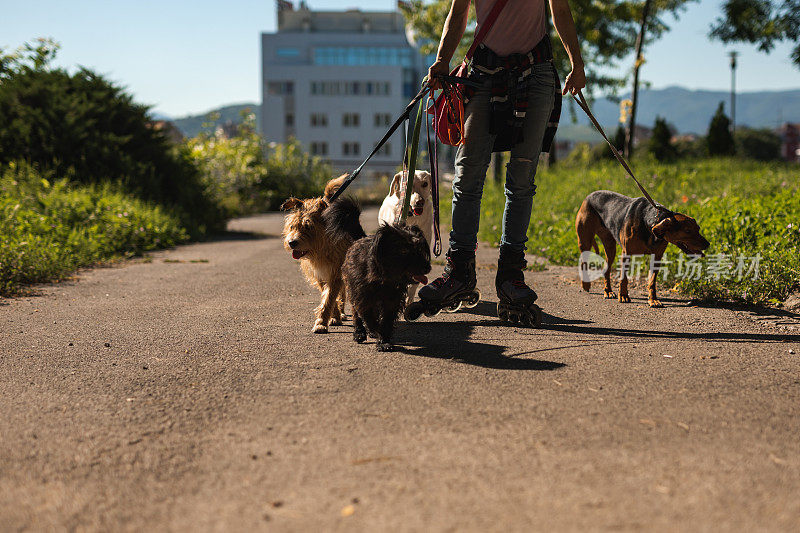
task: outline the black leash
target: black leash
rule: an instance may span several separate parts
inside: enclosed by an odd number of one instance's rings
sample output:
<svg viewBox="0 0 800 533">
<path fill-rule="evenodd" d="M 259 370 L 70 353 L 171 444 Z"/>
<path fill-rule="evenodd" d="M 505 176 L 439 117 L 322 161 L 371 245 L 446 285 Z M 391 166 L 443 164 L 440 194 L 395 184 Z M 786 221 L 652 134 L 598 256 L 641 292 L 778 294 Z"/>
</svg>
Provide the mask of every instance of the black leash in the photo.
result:
<svg viewBox="0 0 800 533">
<path fill-rule="evenodd" d="M 428 153 L 431 165 L 432 189 L 433 214 L 434 218 L 434 237 L 433 252 L 436 257 L 440 257 L 442 250 L 439 216 L 439 188 L 438 145 L 437 141 L 438 137 L 438 125 L 435 115 L 433 121 L 434 136 L 432 142 L 431 135 L 430 121 L 426 119 L 426 126 Z M 429 95 L 429 101 L 431 100 Z"/>
<path fill-rule="evenodd" d="M 634 181 L 645 197 L 653 207 L 658 208 L 658 206 L 639 181 L 635 176 L 624 157 L 620 154 L 618 150 L 608 138 L 597 120 L 592 113 L 580 89 L 577 94 L 573 96 L 581 109 L 584 111 L 592 123 L 608 144 L 614 156 L 627 172 Z"/>
<path fill-rule="evenodd" d="M 339 197 L 344 191 L 357 177 L 369 161 L 388 140 L 394 133 L 409 117 L 416 104 L 421 101 L 428 91 L 428 84 L 424 83 L 421 89 L 406 107 L 402 114 L 396 120 L 367 157 L 348 177 L 331 197 L 329 201 L 331 203 Z"/>
</svg>

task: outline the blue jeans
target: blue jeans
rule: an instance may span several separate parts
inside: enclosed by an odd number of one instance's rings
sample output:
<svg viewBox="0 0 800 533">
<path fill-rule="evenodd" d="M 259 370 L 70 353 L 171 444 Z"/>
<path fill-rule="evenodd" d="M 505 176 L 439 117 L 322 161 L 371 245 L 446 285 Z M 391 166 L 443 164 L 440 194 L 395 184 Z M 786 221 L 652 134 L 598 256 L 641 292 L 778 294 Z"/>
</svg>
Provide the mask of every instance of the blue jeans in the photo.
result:
<svg viewBox="0 0 800 533">
<path fill-rule="evenodd" d="M 523 125 L 523 140 L 511 148 L 510 162 L 506 165 L 505 202 L 502 225 L 501 246 L 510 252 L 524 253 L 535 190 L 535 174 L 544 136 L 555 98 L 555 81 L 552 68 L 549 62 L 533 65 L 533 79 L 529 91 L 529 105 Z M 491 156 L 495 136 L 489 133 L 491 107 L 489 83 L 476 91 L 465 108 L 465 142 L 457 149 L 453 187 L 452 214 L 452 230 L 450 234 L 450 250 L 455 251 L 472 251 L 476 250 L 483 187 Z"/>
</svg>

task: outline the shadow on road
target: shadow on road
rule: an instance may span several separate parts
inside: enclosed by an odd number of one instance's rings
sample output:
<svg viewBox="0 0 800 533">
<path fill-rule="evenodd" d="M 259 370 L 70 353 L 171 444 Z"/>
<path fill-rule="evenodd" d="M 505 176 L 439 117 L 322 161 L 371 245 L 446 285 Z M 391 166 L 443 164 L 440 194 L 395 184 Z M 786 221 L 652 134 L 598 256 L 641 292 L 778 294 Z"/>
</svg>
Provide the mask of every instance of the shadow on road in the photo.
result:
<svg viewBox="0 0 800 533">
<path fill-rule="evenodd" d="M 541 329 L 592 335 L 598 335 L 624 337 L 642 339 L 671 339 L 700 340 L 720 342 L 744 342 L 748 343 L 769 342 L 777 343 L 784 342 L 800 342 L 800 335 L 791 335 L 723 332 L 705 333 L 699 333 L 672 331 L 644 330 L 602 327 L 598 326 L 579 326 L 566 324 L 550 323 L 546 320 Z"/>
<path fill-rule="evenodd" d="M 268 239 L 275 239 L 280 238 L 280 235 L 248 231 L 236 231 L 226 230 L 226 231 L 212 235 L 205 242 L 229 242 L 244 241 Z"/>
<path fill-rule="evenodd" d="M 506 346 L 469 341 L 469 337 L 476 323 L 463 322 L 426 322 L 420 321 L 413 324 L 399 322 L 394 341 L 397 351 L 411 355 L 444 359 L 451 359 L 463 363 L 486 368 L 505 370 L 553 370 L 566 366 L 562 363 L 542 360 L 513 358 L 505 355 Z"/>
<path fill-rule="evenodd" d="M 481 300 L 474 308 L 462 310 L 458 314 L 470 315 L 474 315 L 493 318 L 490 320 L 472 321 L 471 325 L 504 325 L 506 323 L 497 318 L 497 303 L 484 300 Z M 543 311 L 542 315 L 543 319 L 543 323 L 558 324 L 591 324 L 592 322 L 588 320 L 576 319 L 569 319 L 552 315 Z"/>
<path fill-rule="evenodd" d="M 752 315 L 774 318 L 784 318 L 797 320 L 800 319 L 800 314 L 788 310 L 769 307 L 731 302 L 700 301 L 692 300 L 690 305 L 700 308 L 717 308 L 740 311 L 745 311 Z"/>
</svg>

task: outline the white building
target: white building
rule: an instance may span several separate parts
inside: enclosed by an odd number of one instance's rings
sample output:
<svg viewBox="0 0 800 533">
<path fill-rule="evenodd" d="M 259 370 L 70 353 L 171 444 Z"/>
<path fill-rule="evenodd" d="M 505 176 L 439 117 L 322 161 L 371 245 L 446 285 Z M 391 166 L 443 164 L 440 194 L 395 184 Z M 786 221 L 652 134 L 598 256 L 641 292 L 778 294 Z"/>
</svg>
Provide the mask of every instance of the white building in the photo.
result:
<svg viewBox="0 0 800 533">
<path fill-rule="evenodd" d="M 364 12 L 357 10 L 338 12 L 312 12 L 303 1 L 297 10 L 290 1 L 278 0 L 278 32 L 262 34 L 262 132 L 267 142 L 284 142 L 290 137 L 296 137 L 311 153 L 329 160 L 338 171 L 351 171 L 366 157 L 416 92 L 427 67 L 422 56 L 410 44 L 406 35 L 405 22 L 400 12 Z M 402 127 L 372 160 L 365 172 L 393 173 L 402 162 L 403 136 Z"/>
</svg>

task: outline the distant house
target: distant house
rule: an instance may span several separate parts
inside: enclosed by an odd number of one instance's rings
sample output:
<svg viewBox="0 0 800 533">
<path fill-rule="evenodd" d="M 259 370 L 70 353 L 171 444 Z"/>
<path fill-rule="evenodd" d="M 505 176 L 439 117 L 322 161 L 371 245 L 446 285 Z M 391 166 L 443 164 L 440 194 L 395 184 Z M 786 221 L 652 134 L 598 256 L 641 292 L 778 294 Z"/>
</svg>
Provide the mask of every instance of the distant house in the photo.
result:
<svg viewBox="0 0 800 533">
<path fill-rule="evenodd" d="M 240 125 L 233 121 L 229 120 L 222 124 L 218 125 L 215 130 L 215 135 L 220 138 L 229 139 L 236 137 L 239 133 Z"/>
<path fill-rule="evenodd" d="M 794 123 L 786 123 L 778 128 L 777 132 L 781 139 L 781 156 L 784 160 L 794 162 L 800 162 L 800 124 Z"/>
<path fill-rule="evenodd" d="M 694 142 L 698 140 L 698 136 L 692 132 L 687 134 L 677 134 L 672 136 L 671 141 L 673 144 L 679 142 L 683 142 L 690 143 Z"/>
<path fill-rule="evenodd" d="M 653 129 L 636 123 L 634 130 L 634 146 L 636 147 L 643 146 L 652 136 Z"/>
<path fill-rule="evenodd" d="M 178 144 L 184 141 L 184 136 L 181 132 L 175 125 L 173 122 L 165 120 L 154 120 L 149 123 L 151 128 L 162 133 L 165 137 L 174 143 Z"/>
</svg>

